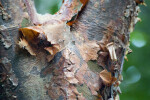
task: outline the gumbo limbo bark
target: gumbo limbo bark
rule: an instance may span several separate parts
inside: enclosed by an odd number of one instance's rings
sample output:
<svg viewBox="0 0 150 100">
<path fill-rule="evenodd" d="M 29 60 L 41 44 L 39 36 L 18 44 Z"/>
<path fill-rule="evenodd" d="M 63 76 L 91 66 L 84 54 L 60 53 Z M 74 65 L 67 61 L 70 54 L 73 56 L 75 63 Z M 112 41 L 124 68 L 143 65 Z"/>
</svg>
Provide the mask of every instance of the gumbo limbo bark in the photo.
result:
<svg viewBox="0 0 150 100">
<path fill-rule="evenodd" d="M 2 1 L 0 5 L 1 9 L 8 8 L 10 9 L 4 10 L 12 16 L 6 19 L 0 19 L 1 25 L 0 29 L 1 47 L 0 55 L 1 73 L 0 71 L 1 79 L 1 90 L 3 93 L 0 98 L 4 99 L 6 98 L 11 99 L 28 100 L 97 100 L 118 100 L 119 98 L 118 93 L 121 93 L 119 86 L 122 80 L 121 72 L 125 55 L 129 52 L 129 35 L 137 21 L 139 20 L 137 17 L 139 10 L 137 1 L 131 0 L 64 0 L 61 8 L 56 14 L 52 15 L 49 14 L 41 15 L 36 12 L 33 0 L 10 0 L 6 1 Z M 3 6 L 4 4 L 8 5 Z"/>
</svg>

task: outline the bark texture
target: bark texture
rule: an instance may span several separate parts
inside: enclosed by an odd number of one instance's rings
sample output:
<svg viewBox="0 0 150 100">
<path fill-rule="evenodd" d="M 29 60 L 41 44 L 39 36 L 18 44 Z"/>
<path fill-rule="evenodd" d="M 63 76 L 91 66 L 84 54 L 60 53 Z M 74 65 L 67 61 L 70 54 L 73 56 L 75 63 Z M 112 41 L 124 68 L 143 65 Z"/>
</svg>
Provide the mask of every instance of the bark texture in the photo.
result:
<svg viewBox="0 0 150 100">
<path fill-rule="evenodd" d="M 11 100 L 15 99 L 24 100 L 97 100 L 119 100 L 118 94 L 120 91 L 119 85 L 122 80 L 121 71 L 122 71 L 125 53 L 129 51 L 129 36 L 137 20 L 139 9 L 134 0 L 89 0 L 82 10 L 78 13 L 75 5 L 79 5 L 79 0 L 65 0 L 59 12 L 54 15 L 48 15 L 49 21 L 45 20 L 41 21 L 33 8 L 29 8 L 30 6 L 29 0 L 1 0 L 2 5 L 7 4 L 0 9 L 6 8 L 6 12 L 11 15 L 11 18 L 3 18 L 4 15 L 0 16 L 0 36 L 1 40 L 0 45 L 0 68 L 1 86 L 0 88 L 3 93 L 0 98 L 4 99 L 7 98 Z M 70 21 L 74 14 L 77 15 L 74 23 L 69 26 L 66 21 Z M 25 49 L 20 48 L 17 44 L 21 37 L 21 41 L 26 41 L 26 46 L 20 42 L 19 42 Z M 18 29 L 21 27 L 25 27 L 30 25 L 30 27 Z M 82 0 L 81 0 L 81 4 L 85 4 Z M 24 31 L 32 35 L 27 35 Z M 35 13 L 33 16 L 32 13 Z"/>
</svg>

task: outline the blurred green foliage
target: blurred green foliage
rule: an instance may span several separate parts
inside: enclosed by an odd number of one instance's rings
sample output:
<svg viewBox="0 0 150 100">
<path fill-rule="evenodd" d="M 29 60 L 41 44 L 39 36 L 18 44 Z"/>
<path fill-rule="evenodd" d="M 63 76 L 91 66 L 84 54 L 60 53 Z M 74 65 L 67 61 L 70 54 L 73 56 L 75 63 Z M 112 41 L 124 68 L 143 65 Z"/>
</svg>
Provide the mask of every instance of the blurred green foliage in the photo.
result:
<svg viewBox="0 0 150 100">
<path fill-rule="evenodd" d="M 129 61 L 125 61 L 123 75 L 124 79 L 121 85 L 122 94 L 120 94 L 120 99 L 123 100 L 150 100 L 150 78 L 150 37 L 150 2 L 149 0 L 145 0 L 147 5 L 146 7 L 141 5 L 140 8 L 141 8 L 141 12 L 139 15 L 139 16 L 142 20 L 142 22 L 138 22 L 135 27 L 135 29 L 133 33 L 131 33 L 130 37 L 131 45 L 130 47 L 133 51 L 134 52 L 127 56 Z M 62 4 L 62 0 L 33 0 L 35 1 L 35 5 L 38 13 L 44 14 L 47 13 L 55 14 L 60 8 Z"/>
<path fill-rule="evenodd" d="M 62 4 L 62 0 L 34 0 L 35 6 L 38 13 L 43 14 L 48 13 L 55 14 L 60 8 Z"/>
</svg>

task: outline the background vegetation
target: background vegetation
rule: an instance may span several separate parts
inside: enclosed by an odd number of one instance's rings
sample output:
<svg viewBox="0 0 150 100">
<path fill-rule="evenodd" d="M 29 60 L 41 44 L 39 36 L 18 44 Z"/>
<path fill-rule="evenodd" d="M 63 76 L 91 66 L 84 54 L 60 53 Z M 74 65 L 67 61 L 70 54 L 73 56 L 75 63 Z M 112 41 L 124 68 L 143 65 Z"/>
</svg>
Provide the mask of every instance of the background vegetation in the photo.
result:
<svg viewBox="0 0 150 100">
<path fill-rule="evenodd" d="M 146 1 L 145 1 L 147 5 L 146 7 L 142 5 L 140 6 L 141 8 L 141 12 L 139 15 L 139 17 L 143 20 L 140 22 L 138 22 L 133 33 L 131 33 L 131 39 L 130 37 L 131 44 L 130 42 L 131 46 L 130 47 L 133 51 L 134 52 L 129 55 L 128 56 L 128 61 L 125 61 L 124 67 L 123 74 L 124 79 L 121 85 L 122 94 L 120 96 L 121 100 L 149 100 L 150 94 L 150 71 L 150 20 L 150 1 L 148 0 Z M 46 13 L 50 13 L 53 14 L 57 12 L 61 6 L 62 2 L 62 0 L 35 0 L 35 4 L 36 6 L 37 12 L 42 14 Z"/>
</svg>

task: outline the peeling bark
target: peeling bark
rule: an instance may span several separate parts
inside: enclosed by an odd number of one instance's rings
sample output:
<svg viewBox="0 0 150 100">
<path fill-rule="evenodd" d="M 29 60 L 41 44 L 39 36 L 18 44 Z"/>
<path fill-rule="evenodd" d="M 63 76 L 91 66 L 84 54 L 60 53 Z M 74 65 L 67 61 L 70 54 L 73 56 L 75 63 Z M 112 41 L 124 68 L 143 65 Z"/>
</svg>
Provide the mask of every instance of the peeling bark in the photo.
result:
<svg viewBox="0 0 150 100">
<path fill-rule="evenodd" d="M 10 0 L 1 2 L 3 6 L 4 2 L 8 5 L 0 8 L 9 7 L 11 8 L 6 10 L 12 17 L 6 21 L 0 15 L 0 36 L 1 40 L 0 45 L 0 62 L 2 70 L 0 73 L 1 77 L 0 81 L 4 84 L 8 86 L 5 90 L 3 86 L 1 91 L 6 92 L 5 97 L 0 97 L 0 98 L 4 99 L 6 98 L 24 100 L 97 100 L 118 100 L 118 94 L 121 93 L 119 86 L 122 80 L 122 76 L 121 74 L 125 55 L 129 48 L 129 36 L 137 21 L 139 9 L 136 2 L 133 0 L 86 0 L 65 0 L 60 10 L 54 15 L 47 14 L 43 15 L 37 14 L 32 0 Z M 9 62 L 13 71 L 7 70 L 6 69 L 8 65 L 4 62 Z M 76 15 L 76 18 L 72 23 L 71 18 Z M 8 61 L 3 62 L 4 59 Z M 9 92 L 7 92 L 7 88 L 8 88 Z"/>
</svg>

